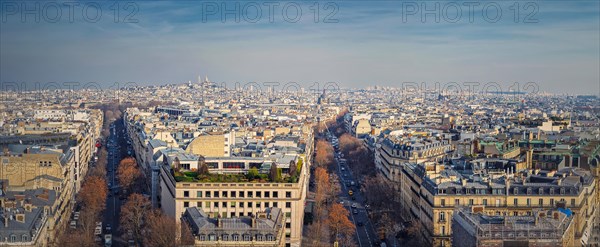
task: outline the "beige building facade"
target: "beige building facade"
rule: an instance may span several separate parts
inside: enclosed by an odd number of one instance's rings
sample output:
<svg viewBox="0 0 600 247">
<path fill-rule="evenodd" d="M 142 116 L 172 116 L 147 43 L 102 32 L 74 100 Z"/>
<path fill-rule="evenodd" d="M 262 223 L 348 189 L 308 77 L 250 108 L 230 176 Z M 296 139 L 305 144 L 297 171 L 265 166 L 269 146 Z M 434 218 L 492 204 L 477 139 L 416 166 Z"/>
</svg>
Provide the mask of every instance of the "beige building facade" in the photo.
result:
<svg viewBox="0 0 600 247">
<path fill-rule="evenodd" d="M 518 216 L 531 215 L 533 209 L 549 210 L 561 207 L 567 208 L 573 212 L 573 227 L 575 243 L 582 243 L 582 239 L 587 241 L 583 235 L 593 227 L 594 218 L 598 205 L 595 205 L 597 193 L 595 178 L 588 172 L 581 169 L 568 169 L 556 174 L 550 174 L 547 180 L 552 182 L 539 182 L 545 179 L 532 174 L 525 176 L 503 175 L 493 179 L 468 179 L 451 172 L 445 172 L 435 168 L 434 165 L 406 164 L 403 169 L 401 178 L 402 212 L 404 220 L 417 220 L 421 223 L 422 235 L 427 244 L 433 246 L 451 246 L 452 231 L 451 226 L 452 215 L 456 207 L 463 206 L 484 206 L 483 213 L 488 215 L 509 216 Z"/>
<path fill-rule="evenodd" d="M 179 219 L 187 207 L 197 207 L 213 217 L 234 217 L 249 216 L 260 212 L 270 207 L 282 208 L 285 219 L 285 246 L 300 246 L 302 234 L 304 207 L 308 189 L 309 176 L 307 168 L 302 169 L 301 174 L 297 183 L 263 183 L 233 182 L 229 183 L 207 182 L 176 182 L 170 173 L 169 169 L 163 166 L 161 170 L 161 193 L 160 198 L 162 210 L 169 215 Z"/>
</svg>

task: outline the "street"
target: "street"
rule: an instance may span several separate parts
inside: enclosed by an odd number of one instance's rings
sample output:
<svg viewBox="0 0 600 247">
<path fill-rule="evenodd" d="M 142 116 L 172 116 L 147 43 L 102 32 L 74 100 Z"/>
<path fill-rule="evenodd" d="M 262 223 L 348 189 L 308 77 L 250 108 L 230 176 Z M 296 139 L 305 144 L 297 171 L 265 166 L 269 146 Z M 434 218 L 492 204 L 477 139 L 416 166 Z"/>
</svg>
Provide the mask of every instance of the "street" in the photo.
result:
<svg viewBox="0 0 600 247">
<path fill-rule="evenodd" d="M 125 143 L 125 137 L 122 131 L 123 127 L 121 121 L 115 121 L 110 127 L 110 136 L 107 142 L 108 160 L 106 170 L 107 168 L 107 181 L 109 188 L 109 195 L 106 202 L 106 210 L 104 211 L 103 218 L 104 232 L 113 234 L 113 246 L 120 246 L 127 242 L 121 238 L 119 231 L 119 219 L 121 207 L 124 201 L 119 198 L 124 196 L 120 190 L 116 176 L 118 165 L 123 156 L 123 148 L 120 144 Z M 107 223 L 111 226 L 110 232 L 107 231 Z"/>
<path fill-rule="evenodd" d="M 337 138 L 328 131 L 330 137 L 329 139 L 334 145 L 336 152 L 334 155 L 335 157 L 336 172 L 340 180 L 340 185 L 341 189 L 339 197 L 340 201 L 350 213 L 350 218 L 356 227 L 357 242 L 360 247 L 372 247 L 379 246 L 379 239 L 375 233 L 375 230 L 368 217 L 366 205 L 364 203 L 365 199 L 360 191 L 360 186 L 342 157 L 337 143 Z M 352 191 L 352 196 L 348 195 L 350 190 Z"/>
</svg>

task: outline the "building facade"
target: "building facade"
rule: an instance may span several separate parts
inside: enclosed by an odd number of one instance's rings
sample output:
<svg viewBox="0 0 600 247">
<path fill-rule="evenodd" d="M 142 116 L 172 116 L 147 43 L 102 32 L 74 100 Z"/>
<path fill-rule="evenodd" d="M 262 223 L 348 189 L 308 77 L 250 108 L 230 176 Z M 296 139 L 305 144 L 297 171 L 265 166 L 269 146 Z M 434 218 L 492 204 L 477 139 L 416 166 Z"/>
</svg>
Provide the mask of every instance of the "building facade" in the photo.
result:
<svg viewBox="0 0 600 247">
<path fill-rule="evenodd" d="M 484 210 L 484 206 L 475 206 L 470 208 L 459 208 L 455 210 L 452 219 L 452 223 L 453 233 L 452 238 L 454 243 L 460 243 L 460 246 L 469 247 L 492 247 L 525 246 L 555 247 L 572 246 L 580 245 L 574 241 L 574 228 L 572 224 L 573 217 L 559 211 L 534 210 L 532 214 L 528 216 L 496 216 L 486 215 L 480 212 Z"/>
<path fill-rule="evenodd" d="M 250 216 L 220 217 L 212 217 L 200 208 L 196 207 L 187 208 L 182 218 L 190 227 L 195 240 L 195 246 L 212 247 L 281 247 L 285 246 L 285 230 L 284 215 L 281 209 L 273 207 L 267 208 L 263 211 Z"/>
<path fill-rule="evenodd" d="M 160 204 L 163 211 L 170 216 L 178 218 L 185 212 L 186 208 L 195 207 L 201 208 L 206 214 L 215 217 L 238 217 L 254 215 L 271 207 L 281 208 L 285 218 L 284 222 L 285 226 L 285 246 L 300 246 L 302 235 L 302 230 L 304 218 L 304 207 L 308 189 L 308 169 L 301 169 L 298 181 L 294 183 L 258 182 L 191 182 L 177 181 L 173 176 L 169 167 L 162 165 L 160 172 Z"/>
<path fill-rule="evenodd" d="M 450 169 L 446 170 L 442 165 L 405 164 L 402 171 L 401 182 L 401 206 L 403 218 L 418 220 L 421 224 L 423 239 L 431 246 L 450 246 L 452 242 L 452 231 L 451 218 L 455 208 L 461 206 L 484 206 L 484 213 L 499 216 L 519 216 L 530 215 L 533 209 L 549 210 L 559 208 L 568 208 L 574 212 L 573 225 L 575 243 L 587 244 L 589 237 L 585 234 L 593 229 L 597 207 L 594 203 L 597 195 L 595 178 L 587 171 L 582 169 L 568 168 L 556 172 L 542 173 L 532 171 L 517 173 L 506 172 L 474 174 L 463 173 Z"/>
</svg>

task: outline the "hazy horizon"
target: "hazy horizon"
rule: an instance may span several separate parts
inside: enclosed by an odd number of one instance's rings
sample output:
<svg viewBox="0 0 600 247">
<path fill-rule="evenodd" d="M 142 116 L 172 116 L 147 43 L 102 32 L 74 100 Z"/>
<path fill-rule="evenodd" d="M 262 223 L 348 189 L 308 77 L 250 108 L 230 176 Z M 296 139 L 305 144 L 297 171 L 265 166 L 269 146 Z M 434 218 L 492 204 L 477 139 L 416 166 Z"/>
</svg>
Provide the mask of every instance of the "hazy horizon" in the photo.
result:
<svg viewBox="0 0 600 247">
<path fill-rule="evenodd" d="M 456 19 L 455 6 L 443 1 L 368 1 L 318 1 L 318 15 L 312 2 L 299 1 L 277 2 L 273 16 L 264 13 L 270 8 L 267 2 L 230 1 L 224 2 L 171 2 L 163 1 L 119 3 L 119 13 L 115 12 L 115 2 L 83 2 L 75 8 L 72 21 L 67 16 L 69 9 L 65 2 L 42 2 L 38 22 L 33 15 L 22 16 L 20 2 L 3 2 L 0 34 L 0 83 L 27 83 L 27 89 L 34 89 L 35 82 L 77 82 L 83 84 L 96 81 L 107 88 L 115 82 L 135 82 L 140 85 L 195 82 L 198 76 L 229 84 L 249 82 L 297 82 L 306 87 L 314 83 L 336 82 L 343 88 L 365 88 L 371 86 L 401 87 L 403 82 L 424 82 L 431 88 L 436 83 L 497 82 L 505 92 L 516 81 L 521 86 L 529 82 L 536 82 L 540 92 L 600 95 L 600 2 L 591 0 L 577 1 L 532 1 L 530 5 L 519 1 L 480 1 L 474 8 L 472 17 L 466 11 L 468 2 L 457 2 L 462 15 Z M 427 10 L 440 3 L 439 14 L 419 15 L 424 3 Z M 234 9 L 238 3 L 240 13 L 221 15 L 221 8 Z M 55 7 L 43 3 L 55 3 L 63 9 L 55 24 Z M 87 15 L 82 17 L 82 7 L 87 3 L 95 3 Z M 90 18 L 96 5 L 102 12 L 99 19 Z M 281 15 L 283 6 L 291 7 L 286 15 Z M 494 9 L 499 7 L 503 13 L 494 17 Z M 300 16 L 293 12 L 297 6 L 303 12 Z M 515 16 L 514 8 L 518 2 L 519 14 Z M 257 7 L 261 9 L 262 15 L 255 15 Z M 487 18 L 482 9 L 488 7 Z M 419 11 L 411 13 L 416 5 Z"/>
</svg>

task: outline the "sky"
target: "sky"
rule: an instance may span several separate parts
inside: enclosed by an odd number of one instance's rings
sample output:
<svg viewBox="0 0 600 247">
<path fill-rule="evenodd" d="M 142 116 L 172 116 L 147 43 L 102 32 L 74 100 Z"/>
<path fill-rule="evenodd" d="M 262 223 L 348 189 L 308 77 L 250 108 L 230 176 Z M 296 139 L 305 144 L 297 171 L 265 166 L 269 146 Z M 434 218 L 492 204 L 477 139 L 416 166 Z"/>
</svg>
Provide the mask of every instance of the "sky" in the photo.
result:
<svg viewBox="0 0 600 247">
<path fill-rule="evenodd" d="M 562 1 L 556 0 L 534 1 L 386 1 L 297 1 L 279 2 L 239 1 L 104 1 L 100 2 L 26 1 L 2 1 L 0 5 L 0 79 L 4 86 L 15 82 L 33 90 L 37 84 L 76 82 L 82 85 L 94 81 L 107 88 L 116 83 L 134 82 L 139 85 L 147 85 L 196 81 L 198 76 L 229 85 L 239 82 L 277 82 L 281 84 L 295 82 L 305 86 L 333 82 L 344 88 L 362 88 L 370 86 L 385 86 L 400 87 L 406 83 L 417 82 L 429 88 L 454 82 L 463 85 L 474 82 L 484 85 L 495 82 L 504 90 L 533 91 L 524 85 L 535 84 L 535 91 L 567 94 L 600 94 L 600 0 Z"/>
</svg>

